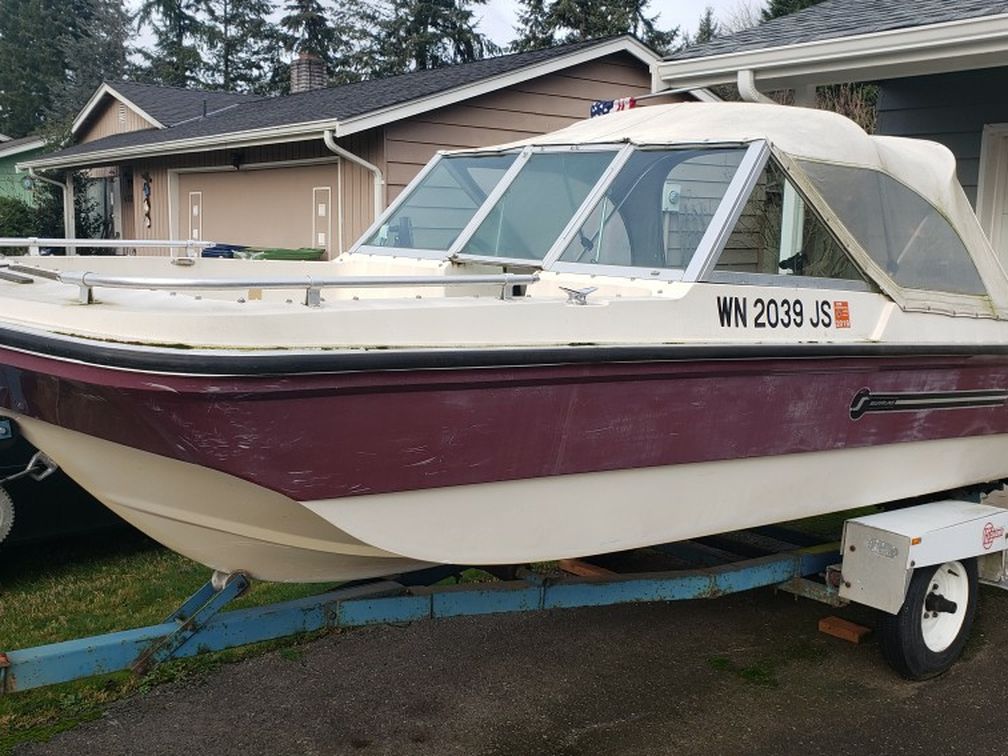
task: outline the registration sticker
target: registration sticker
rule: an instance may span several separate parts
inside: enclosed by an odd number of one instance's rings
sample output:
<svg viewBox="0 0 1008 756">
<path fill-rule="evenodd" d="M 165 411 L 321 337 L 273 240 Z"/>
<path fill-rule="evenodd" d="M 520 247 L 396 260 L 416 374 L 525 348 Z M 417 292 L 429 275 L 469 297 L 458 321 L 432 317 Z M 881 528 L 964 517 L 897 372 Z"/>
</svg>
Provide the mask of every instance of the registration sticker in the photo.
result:
<svg viewBox="0 0 1008 756">
<path fill-rule="evenodd" d="M 835 328 L 851 328 L 849 306 L 848 301 L 834 301 L 833 305 Z"/>
</svg>

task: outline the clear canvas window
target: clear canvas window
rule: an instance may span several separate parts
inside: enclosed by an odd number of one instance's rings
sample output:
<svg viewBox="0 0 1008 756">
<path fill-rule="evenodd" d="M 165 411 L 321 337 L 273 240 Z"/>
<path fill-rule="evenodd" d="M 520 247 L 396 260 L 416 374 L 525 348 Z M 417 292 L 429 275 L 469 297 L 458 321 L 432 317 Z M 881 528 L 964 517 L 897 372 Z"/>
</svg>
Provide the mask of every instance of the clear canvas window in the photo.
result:
<svg viewBox="0 0 1008 756">
<path fill-rule="evenodd" d="M 534 153 L 460 252 L 464 254 L 520 259 L 542 260 L 615 156 L 613 151 L 588 151 L 580 152 L 564 150 L 559 152 Z"/>
<path fill-rule="evenodd" d="M 865 250 L 896 283 L 903 287 L 981 296 L 986 292 L 973 261 L 961 238 L 945 217 L 925 199 L 908 187 L 884 173 L 874 170 L 807 161 L 801 161 L 801 167 L 843 224 Z"/>
<path fill-rule="evenodd" d="M 516 154 L 503 155 L 451 156 L 443 158 L 430 171 L 382 226 L 366 241 L 365 245 L 411 249 L 447 250 L 515 160 Z"/>
<path fill-rule="evenodd" d="M 746 151 L 743 147 L 726 149 L 636 151 L 630 157 L 560 257 L 562 262 L 651 268 L 685 268 L 695 252 Z"/>
<path fill-rule="evenodd" d="M 771 160 L 758 180 L 714 269 L 714 273 L 738 273 L 864 281 L 863 277 L 842 246 L 803 198 L 777 163 Z"/>
</svg>

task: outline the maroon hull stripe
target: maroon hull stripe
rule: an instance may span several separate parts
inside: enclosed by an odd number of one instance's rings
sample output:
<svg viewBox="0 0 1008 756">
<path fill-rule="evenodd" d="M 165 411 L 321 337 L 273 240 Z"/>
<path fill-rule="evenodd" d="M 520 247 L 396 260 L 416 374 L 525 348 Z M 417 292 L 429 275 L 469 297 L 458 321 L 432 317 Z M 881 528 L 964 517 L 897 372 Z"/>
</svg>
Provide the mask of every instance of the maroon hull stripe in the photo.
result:
<svg viewBox="0 0 1008 756">
<path fill-rule="evenodd" d="M 762 456 L 1008 432 L 1008 409 L 1003 405 L 868 413 L 852 421 L 851 402 L 866 389 L 874 394 L 1003 391 L 1008 383 L 1008 356 L 863 357 L 699 360 L 689 361 L 255 376 L 161 375 L 112 369 L 0 349 L 0 407 L 111 441 L 236 475 L 297 499 L 306 500 L 575 473 Z"/>
</svg>

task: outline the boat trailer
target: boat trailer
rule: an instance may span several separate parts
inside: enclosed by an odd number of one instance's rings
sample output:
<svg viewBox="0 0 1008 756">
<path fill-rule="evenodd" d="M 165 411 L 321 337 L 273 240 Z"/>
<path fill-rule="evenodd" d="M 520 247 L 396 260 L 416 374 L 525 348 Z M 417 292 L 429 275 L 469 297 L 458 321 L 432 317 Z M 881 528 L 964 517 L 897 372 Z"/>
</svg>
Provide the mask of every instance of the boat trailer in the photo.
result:
<svg viewBox="0 0 1008 756">
<path fill-rule="evenodd" d="M 966 640 L 975 610 L 977 581 L 1008 587 L 1008 510 L 968 501 L 946 500 L 847 520 L 842 543 L 823 544 L 798 530 L 771 526 L 582 560 L 562 560 L 543 572 L 528 567 L 486 568 L 500 578 L 493 582 L 458 582 L 465 567 L 441 566 L 390 578 L 353 582 L 314 596 L 258 607 L 220 611 L 251 585 L 246 575 L 217 573 L 161 624 L 0 653 L 0 693 L 10 693 L 130 669 L 141 675 L 163 661 L 321 630 L 476 615 L 719 597 L 760 587 L 773 587 L 838 607 L 853 601 L 882 609 L 881 643 L 888 660 L 906 677 L 921 679 L 939 674 L 954 662 Z M 631 567 L 626 573 L 612 568 L 621 564 Z"/>
</svg>

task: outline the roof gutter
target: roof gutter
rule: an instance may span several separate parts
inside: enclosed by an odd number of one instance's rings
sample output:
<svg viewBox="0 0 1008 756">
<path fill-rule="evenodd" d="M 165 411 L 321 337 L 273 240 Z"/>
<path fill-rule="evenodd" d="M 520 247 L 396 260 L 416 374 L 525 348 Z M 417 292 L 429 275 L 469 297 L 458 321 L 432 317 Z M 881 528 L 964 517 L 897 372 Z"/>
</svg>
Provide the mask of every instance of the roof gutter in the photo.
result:
<svg viewBox="0 0 1008 756">
<path fill-rule="evenodd" d="M 1008 13 L 979 18 L 760 49 L 659 62 L 656 73 L 667 87 L 700 87 L 736 83 L 739 71 L 751 71 L 764 89 L 781 89 L 812 84 L 828 84 L 894 78 L 1004 65 L 1004 51 L 1008 45 Z"/>
<path fill-rule="evenodd" d="M 328 149 L 339 156 L 364 168 L 372 173 L 374 178 L 374 214 L 375 220 L 384 209 L 385 179 L 380 169 L 375 165 L 367 161 L 337 144 L 332 129 L 326 129 L 323 133 L 323 141 Z"/>
</svg>

